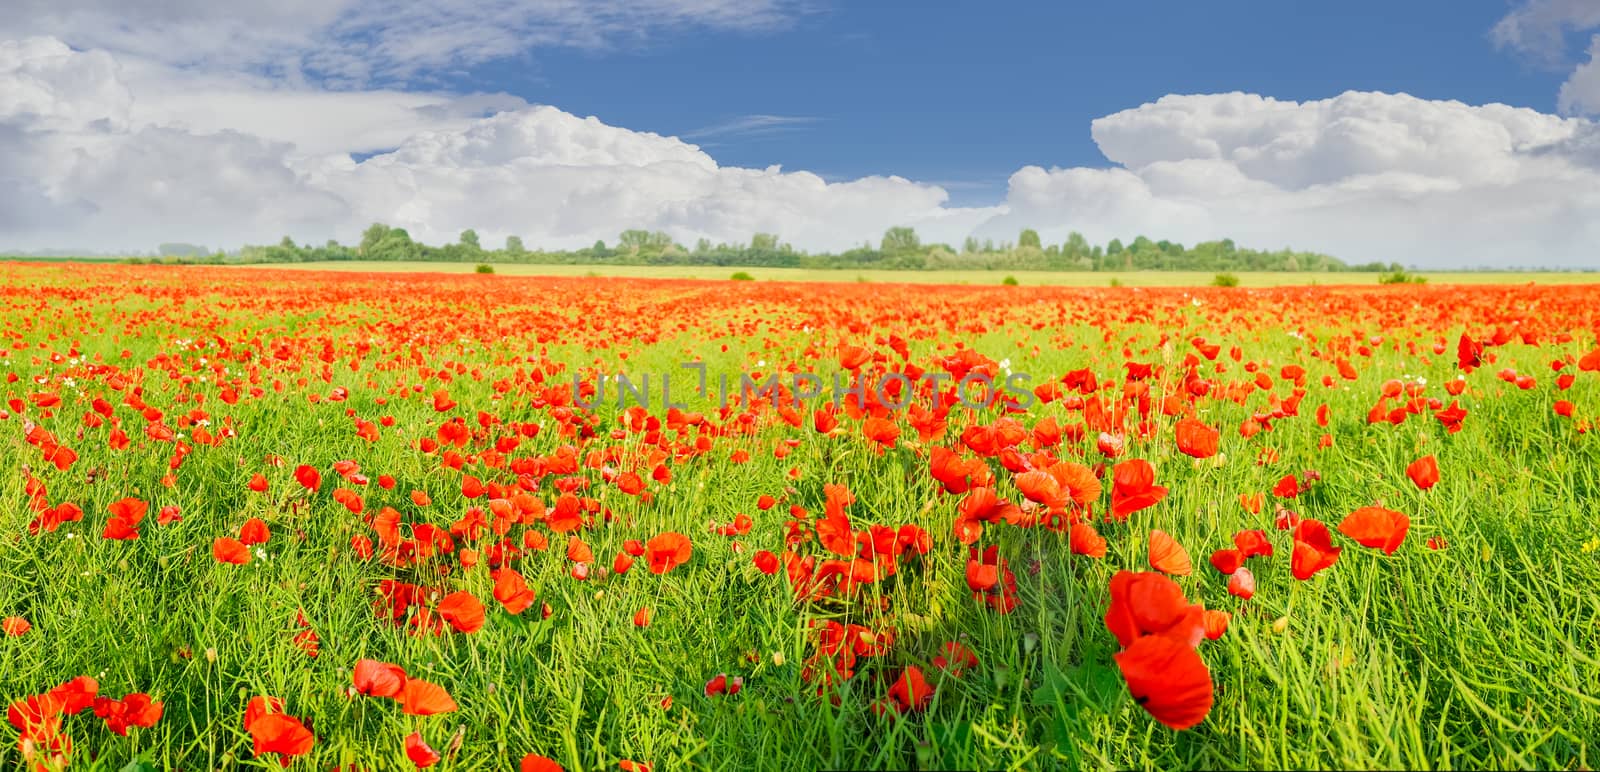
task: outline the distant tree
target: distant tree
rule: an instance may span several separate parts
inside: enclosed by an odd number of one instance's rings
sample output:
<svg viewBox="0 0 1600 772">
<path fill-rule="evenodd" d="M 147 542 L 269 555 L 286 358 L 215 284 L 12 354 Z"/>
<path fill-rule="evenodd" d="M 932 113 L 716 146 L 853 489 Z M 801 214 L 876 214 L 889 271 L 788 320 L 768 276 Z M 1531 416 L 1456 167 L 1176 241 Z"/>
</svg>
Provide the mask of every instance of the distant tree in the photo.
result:
<svg viewBox="0 0 1600 772">
<path fill-rule="evenodd" d="M 163 256 L 180 257 L 199 257 L 209 255 L 210 251 L 205 246 L 180 242 L 176 243 L 163 243 L 158 246 L 158 254 Z"/>
<path fill-rule="evenodd" d="M 895 255 L 918 251 L 920 247 L 920 240 L 913 228 L 904 226 L 890 227 L 886 232 L 881 243 L 881 251 L 886 254 Z"/>
<path fill-rule="evenodd" d="M 368 256 L 375 246 L 388 236 L 391 230 L 390 226 L 380 223 L 374 223 L 365 230 L 361 241 L 357 249 L 358 254 L 364 257 Z"/>
<path fill-rule="evenodd" d="M 625 252 L 640 252 L 649 240 L 649 232 L 641 229 L 630 229 L 622 232 L 619 236 L 618 249 Z"/>
<path fill-rule="evenodd" d="M 1091 249 L 1087 241 L 1082 234 L 1076 231 L 1071 231 L 1062 249 L 1062 254 L 1073 259 L 1090 255 Z"/>
<path fill-rule="evenodd" d="M 367 251 L 364 257 L 375 260 L 404 261 L 417 259 L 422 255 L 422 251 L 416 243 L 412 241 L 407 231 L 402 228 L 388 228 L 382 238 Z"/>
<path fill-rule="evenodd" d="M 672 239 L 668 234 L 658 231 L 652 232 L 639 229 L 629 229 L 620 234 L 618 247 L 619 251 L 637 254 L 660 254 L 673 244 Z"/>
<path fill-rule="evenodd" d="M 888 228 L 878 246 L 869 241 L 843 252 L 814 254 L 796 250 L 771 233 L 755 233 L 747 245 L 722 243 L 714 245 L 705 237 L 697 240 L 691 252 L 663 232 L 635 229 L 621 233 L 619 250 L 608 249 L 604 240 L 584 249 L 528 252 L 519 236 L 507 236 L 504 250 L 483 250 L 476 231 L 464 230 L 458 241 L 434 247 L 413 241 L 406 230 L 376 223 L 364 230 L 360 245 L 348 248 L 331 239 L 321 246 L 297 245 L 290 236 L 271 246 L 244 245 L 234 256 L 241 262 L 276 262 L 354 260 L 479 262 L 511 259 L 521 262 L 572 263 L 593 260 L 625 264 L 795 267 L 816 269 L 871 268 L 910 270 L 933 268 L 976 268 L 994 270 L 1186 270 L 1222 273 L 1256 271 L 1348 271 L 1404 273 L 1397 263 L 1348 264 L 1327 255 L 1283 249 L 1273 251 L 1239 248 L 1229 239 L 1196 243 L 1192 248 L 1169 240 L 1154 241 L 1139 235 L 1128 247 L 1115 238 L 1104 247 L 1090 244 L 1080 233 L 1072 232 L 1063 244 L 1040 248 L 1036 230 L 1024 229 L 1016 245 L 968 237 L 961 244 L 961 255 L 944 243 L 923 243 L 910 226 Z M 219 261 L 198 245 L 163 243 L 159 251 L 170 261 Z"/>
</svg>

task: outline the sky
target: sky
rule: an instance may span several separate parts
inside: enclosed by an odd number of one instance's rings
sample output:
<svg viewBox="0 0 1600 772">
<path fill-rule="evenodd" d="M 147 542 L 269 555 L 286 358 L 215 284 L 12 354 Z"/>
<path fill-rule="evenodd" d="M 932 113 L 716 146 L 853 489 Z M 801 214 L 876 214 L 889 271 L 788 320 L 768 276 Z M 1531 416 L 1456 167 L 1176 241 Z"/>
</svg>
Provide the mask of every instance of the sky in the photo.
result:
<svg viewBox="0 0 1600 772">
<path fill-rule="evenodd" d="M 245 243 L 355 241 L 367 223 L 385 221 L 435 244 L 475 227 L 489 245 L 516 234 L 531 246 L 576 247 L 633 227 L 668 231 L 678 240 L 744 241 L 759 230 L 809 250 L 843 249 L 877 239 L 888 226 L 913 225 L 926 241 L 1011 240 L 1026 226 L 1057 242 L 1076 229 L 1095 243 L 1138 235 L 1188 242 L 1229 236 L 1244 246 L 1322 250 L 1352 262 L 1393 261 L 1421 267 L 1600 267 L 1600 0 L 1412 0 L 1406 3 L 944 2 L 813 0 L 212 0 L 10 0 L 0 27 L 0 249 L 151 250 L 158 242 L 185 241 L 232 249 Z"/>
</svg>

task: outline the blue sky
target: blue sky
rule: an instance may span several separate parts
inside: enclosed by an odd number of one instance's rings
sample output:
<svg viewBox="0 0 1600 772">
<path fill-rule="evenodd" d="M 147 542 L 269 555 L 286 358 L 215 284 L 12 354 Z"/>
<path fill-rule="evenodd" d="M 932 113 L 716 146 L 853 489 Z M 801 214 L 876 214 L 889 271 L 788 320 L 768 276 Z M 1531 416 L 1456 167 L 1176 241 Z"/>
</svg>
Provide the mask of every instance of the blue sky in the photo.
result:
<svg viewBox="0 0 1600 772">
<path fill-rule="evenodd" d="M 808 169 L 831 179 L 891 173 L 945 185 L 956 204 L 989 204 L 1003 198 L 1007 176 L 1023 166 L 1107 166 L 1089 134 L 1091 120 L 1175 93 L 1251 92 L 1292 100 L 1323 99 L 1350 90 L 1374 90 L 1478 104 L 1497 102 L 1552 112 L 1565 72 L 1535 65 L 1492 44 L 1489 31 L 1510 7 L 1501 0 L 1348 0 L 1342 3 L 1146 2 L 895 2 L 820 4 L 782 29 L 762 32 L 687 30 L 624 42 L 605 50 L 557 49 L 492 63 L 443 80 L 455 89 L 503 91 L 638 130 L 685 136 L 728 165 Z M 767 122 L 752 130 L 696 134 L 696 130 L 735 125 L 748 116 L 792 118 L 792 123 Z"/>
<path fill-rule="evenodd" d="M 1246 246 L 1319 250 L 1354 262 L 1391 261 L 1420 266 L 1600 266 L 1600 0 L 1408 0 L 1404 2 L 930 2 L 813 0 L 9 0 L 0 28 L 0 248 L 147 250 L 158 242 L 185 241 L 229 248 L 281 240 L 353 242 L 370 222 L 392 223 L 433 244 L 471 227 L 490 245 L 516 234 L 529 246 L 571 249 L 635 228 L 664 231 L 679 242 L 743 242 L 759 231 L 816 252 L 875 242 L 888 227 L 912 226 L 930 242 L 1013 239 L 1025 227 L 1056 243 L 1077 231 L 1096 244 L 1141 235 L 1186 243 L 1226 237 Z"/>
</svg>

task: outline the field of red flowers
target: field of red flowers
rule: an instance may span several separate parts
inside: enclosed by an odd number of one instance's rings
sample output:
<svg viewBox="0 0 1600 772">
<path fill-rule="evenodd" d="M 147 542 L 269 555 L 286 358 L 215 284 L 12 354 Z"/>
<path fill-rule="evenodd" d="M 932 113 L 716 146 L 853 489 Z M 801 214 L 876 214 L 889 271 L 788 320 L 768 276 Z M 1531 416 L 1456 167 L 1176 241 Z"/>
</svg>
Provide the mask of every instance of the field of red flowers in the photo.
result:
<svg viewBox="0 0 1600 772">
<path fill-rule="evenodd" d="M 51 769 L 611 770 L 885 768 L 1593 768 L 1600 732 L 1600 287 L 1400 287 L 1239 289 L 1050 289 L 350 274 L 120 266 L 0 266 L 3 385 L 0 534 L 0 765 Z"/>
</svg>

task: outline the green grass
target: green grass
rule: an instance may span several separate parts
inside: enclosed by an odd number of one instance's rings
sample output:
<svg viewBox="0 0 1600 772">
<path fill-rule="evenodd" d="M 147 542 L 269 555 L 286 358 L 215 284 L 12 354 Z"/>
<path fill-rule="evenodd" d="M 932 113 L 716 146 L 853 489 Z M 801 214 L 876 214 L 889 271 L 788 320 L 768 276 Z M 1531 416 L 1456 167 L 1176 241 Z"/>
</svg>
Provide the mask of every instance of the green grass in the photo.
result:
<svg viewBox="0 0 1600 772">
<path fill-rule="evenodd" d="M 459 731 L 463 745 L 439 770 L 506 770 L 534 751 L 576 770 L 617 770 L 620 758 L 652 762 L 656 770 L 958 769 L 1593 768 L 1600 725 L 1600 445 L 1551 412 L 1550 358 L 1590 350 L 1596 315 L 1579 289 L 1546 295 L 1509 288 L 1475 306 L 1430 284 L 1414 303 L 1309 291 L 1226 306 L 1239 292 L 1053 295 L 1025 287 L 935 291 L 856 286 L 780 289 L 749 282 L 696 286 L 505 279 L 550 267 L 497 266 L 498 276 L 407 279 L 297 275 L 257 282 L 236 269 L 97 269 L 85 274 L 14 268 L 0 275 L 0 318 L 13 337 L 5 399 L 58 390 L 63 402 L 48 419 L 35 406 L 0 423 L 0 615 L 25 614 L 35 630 L 0 642 L 0 698 L 10 701 L 87 673 L 111 696 L 146 690 L 167 703 L 163 721 L 119 739 L 87 713 L 66 722 L 78 748 L 73 769 L 119 769 L 138 756 L 163 769 L 280 769 L 275 760 L 254 758 L 240 718 L 249 696 L 277 695 L 317 733 L 313 768 L 411 769 L 401 739 L 415 729 L 442 754 Z M 1062 533 L 991 525 L 980 544 L 998 544 L 1018 577 L 1020 608 L 998 615 L 970 599 L 951 523 L 957 501 L 929 479 L 925 444 L 902 442 L 880 454 L 854 428 L 827 438 L 761 411 L 755 432 L 715 437 L 711 452 L 677 458 L 647 504 L 579 468 L 613 518 L 581 533 L 605 567 L 627 539 L 676 530 L 694 540 L 693 560 L 670 573 L 572 579 L 562 538 L 518 566 L 552 617 L 501 612 L 483 564 L 437 580 L 483 599 L 490 620 L 479 633 L 417 638 L 373 618 L 373 586 L 382 577 L 419 581 L 425 572 L 352 559 L 349 538 L 371 529 L 331 498 L 334 461 L 355 459 L 374 482 L 360 489 L 369 513 L 393 505 L 409 520 L 446 527 L 476 503 L 461 498 L 460 476 L 414 446 L 448 415 L 542 425 L 507 456 L 540 457 L 577 442 L 553 409 L 533 406 L 535 369 L 564 386 L 576 367 L 659 374 L 697 358 L 715 375 L 795 364 L 832 375 L 836 341 L 868 346 L 888 331 L 906 336 L 914 360 L 930 367 L 957 341 L 1043 380 L 1089 366 L 1116 391 L 1125 359 L 1178 369 L 1194 334 L 1224 345 L 1222 383 L 1251 378 L 1225 351 L 1239 344 L 1247 361 L 1304 364 L 1310 375 L 1301 414 L 1247 439 L 1237 429 L 1267 398 L 1199 400 L 1200 417 L 1223 430 L 1222 457 L 1202 463 L 1177 453 L 1158 405 L 1151 440 L 1130 436 L 1128 456 L 1149 459 L 1170 496 L 1123 524 L 1102 524 L 1109 554 L 1098 560 L 1072 554 Z M 1172 533 L 1195 559 L 1187 596 L 1235 614 L 1226 636 L 1199 647 L 1216 683 L 1217 703 L 1200 727 L 1176 733 L 1153 721 L 1126 693 L 1103 620 L 1112 573 L 1143 569 L 1149 529 Z M 823 483 L 848 484 L 854 524 L 923 525 L 934 548 L 851 603 L 795 604 L 782 574 L 763 577 L 750 562 L 755 550 L 781 551 L 789 503 L 821 512 Z M 1270 515 L 1245 512 L 1237 497 L 1311 468 L 1323 481 L 1289 507 L 1330 524 L 1377 499 L 1412 516 L 1412 533 L 1393 557 L 1345 541 L 1338 565 L 1304 583 L 1289 577 L 1289 547 Z M 1427 352 L 1436 338 L 1513 323 L 1575 331 L 1575 342 L 1495 346 L 1496 362 L 1469 376 L 1465 429 L 1450 436 L 1426 413 L 1398 427 L 1364 421 L 1385 380 L 1426 378 L 1431 396 L 1456 372 L 1452 355 Z M 800 675 L 822 618 L 896 628 L 892 651 L 862 662 L 832 702 Z M 166 488 L 173 447 L 144 437 L 145 422 L 107 382 L 114 372 L 139 375 L 143 401 L 162 410 L 169 425 L 196 408 L 238 432 L 218 447 L 196 446 Z M 448 687 L 461 710 L 427 718 L 405 717 L 393 701 L 347 696 L 353 663 L 367 656 Z M 1249 603 L 1230 597 L 1205 558 L 1243 528 L 1267 528 L 1278 554 L 1250 560 L 1260 588 Z M 870 712 L 901 666 L 924 666 L 938 690 L 926 711 L 894 720 Z M 87 514 L 54 534 L 28 535 L 27 472 Z M 1318 382 L 1334 369 L 1289 330 L 1360 345 L 1383 335 L 1355 381 Z M 217 565 L 208 548 L 252 516 L 270 523 L 269 560 Z M 625 467 L 655 446 L 637 431 L 612 440 L 620 411 L 603 404 L 583 453 L 616 448 Z M 152 503 L 137 542 L 101 540 L 107 505 L 129 495 Z M 118 452 L 82 420 L 96 397 L 112 402 L 134 446 Z M 23 439 L 23 419 L 38 421 L 81 457 L 59 472 Z M 954 639 L 974 649 L 981 665 L 963 679 L 940 678 L 927 662 Z M 1586 372 L 1563 397 L 1591 418 L 1600 412 L 1600 378 Z M 1444 479 L 1422 493 L 1402 475 L 1406 463 L 1435 453 Z M 263 396 L 224 405 L 217 383 L 255 371 Z M 291 642 L 300 608 L 321 637 L 321 655 L 311 660 Z M 701 689 L 719 672 L 746 678 L 741 695 L 707 699 Z M 358 438 L 347 415 L 395 418 L 374 444 Z M 959 447 L 962 428 L 1000 415 L 955 411 L 940 444 Z M 302 462 L 323 470 L 320 494 L 301 491 L 290 474 Z M 0 765 L 19 765 L 15 731 L 0 723 Z M 742 538 L 707 533 L 743 512 L 755 526 Z M 1528 392 L 1494 378 L 1503 366 L 1540 377 Z M 1018 418 L 1078 420 L 1056 402 Z M 158 527 L 155 509 L 180 505 L 183 522 Z M 459 405 L 441 415 L 429 396 L 443 387 Z M 1002 466 L 991 459 L 1003 497 L 1019 498 Z M 506 470 L 469 462 L 480 478 L 512 480 Z M 265 496 L 245 488 L 257 471 L 272 482 Z M 655 610 L 648 629 L 630 623 L 641 606 Z M 762 493 L 786 499 L 765 513 L 755 508 Z M 1093 435 L 1072 446 L 1097 461 Z M 1312 413 L 1325 402 L 1333 419 L 1319 428 Z M 410 503 L 412 489 L 430 493 L 430 507 Z M 688 400 L 721 423 L 711 403 Z M 538 495 L 553 502 L 551 474 Z"/>
<path fill-rule="evenodd" d="M 757 267 L 737 269 L 761 281 L 911 283 L 916 284 L 999 285 L 1008 273 L 1001 271 L 951 271 L 837 270 Z M 1174 287 L 1210 285 L 1216 274 L 1202 271 L 1135 271 L 1131 272 L 1012 272 L 1021 285 L 1083 287 L 1102 287 L 1115 280 L 1125 286 Z M 603 277 L 727 280 L 729 268 L 718 266 L 689 266 L 685 267 L 494 264 L 495 274 L 508 276 Z M 1433 284 L 1600 284 L 1600 272 L 1419 272 Z M 470 273 L 473 265 L 452 263 L 355 261 L 341 262 L 258 264 L 235 266 L 244 270 L 277 269 L 365 272 Z M 1378 274 L 1295 272 L 1239 272 L 1240 286 L 1257 287 L 1304 285 L 1378 285 Z"/>
</svg>

